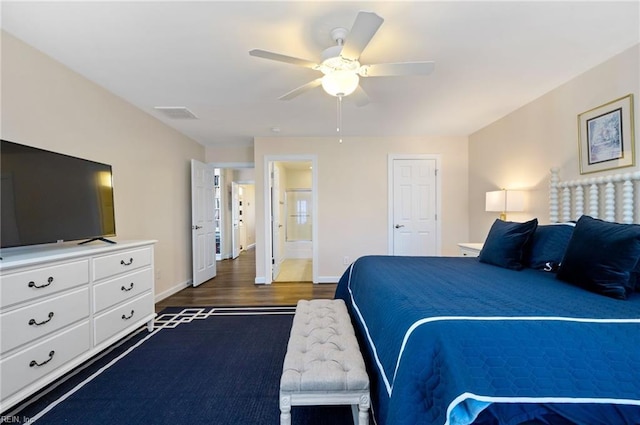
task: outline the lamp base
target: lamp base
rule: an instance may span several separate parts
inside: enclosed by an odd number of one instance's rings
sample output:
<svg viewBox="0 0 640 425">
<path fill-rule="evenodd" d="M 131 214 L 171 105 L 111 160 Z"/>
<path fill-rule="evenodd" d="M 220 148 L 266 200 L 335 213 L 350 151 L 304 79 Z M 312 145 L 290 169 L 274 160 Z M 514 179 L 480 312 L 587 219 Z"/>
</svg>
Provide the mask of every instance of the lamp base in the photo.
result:
<svg viewBox="0 0 640 425">
<path fill-rule="evenodd" d="M 500 213 L 499 218 L 501 220 L 505 222 L 507 217 L 505 212 L 501 212 L 503 213 Z"/>
</svg>

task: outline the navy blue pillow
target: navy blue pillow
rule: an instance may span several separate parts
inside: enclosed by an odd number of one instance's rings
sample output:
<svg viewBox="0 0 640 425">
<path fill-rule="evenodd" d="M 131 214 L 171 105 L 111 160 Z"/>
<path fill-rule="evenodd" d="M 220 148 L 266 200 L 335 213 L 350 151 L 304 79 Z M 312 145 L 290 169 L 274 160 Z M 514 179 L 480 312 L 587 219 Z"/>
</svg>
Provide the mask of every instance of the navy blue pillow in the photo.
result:
<svg viewBox="0 0 640 425">
<path fill-rule="evenodd" d="M 525 264 L 531 268 L 548 271 L 557 271 L 562 260 L 572 235 L 574 227 L 574 224 L 555 224 L 553 225 L 539 225 L 533 234 L 530 242 L 527 246 Z"/>
<path fill-rule="evenodd" d="M 631 273 L 636 267 L 640 258 L 640 225 L 632 224 L 623 224 L 607 222 L 587 216 L 582 216 L 577 223 L 558 272 L 557 278 L 577 285 L 594 292 L 618 299 L 626 299 L 631 283 Z"/>
<path fill-rule="evenodd" d="M 531 236 L 536 229 L 538 223 L 537 218 L 524 223 L 512 222 L 508 222 L 496 219 L 491 228 L 479 256 L 479 261 L 485 263 L 494 265 L 509 269 L 518 270 L 523 268 L 524 249 Z"/>
</svg>

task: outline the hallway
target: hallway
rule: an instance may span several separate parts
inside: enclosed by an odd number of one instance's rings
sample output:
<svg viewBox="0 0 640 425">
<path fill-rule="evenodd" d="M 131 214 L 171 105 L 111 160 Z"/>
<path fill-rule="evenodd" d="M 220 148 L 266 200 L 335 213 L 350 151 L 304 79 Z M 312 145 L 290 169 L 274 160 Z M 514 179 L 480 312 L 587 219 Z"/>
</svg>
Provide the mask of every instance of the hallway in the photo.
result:
<svg viewBox="0 0 640 425">
<path fill-rule="evenodd" d="M 299 299 L 333 298 L 337 284 L 314 284 L 310 282 L 275 282 L 270 285 L 255 285 L 255 248 L 240 252 L 240 256 L 233 260 L 223 260 L 217 262 L 217 276 L 197 287 L 188 287 L 156 304 L 156 312 L 170 306 L 272 306 L 295 305 Z"/>
</svg>

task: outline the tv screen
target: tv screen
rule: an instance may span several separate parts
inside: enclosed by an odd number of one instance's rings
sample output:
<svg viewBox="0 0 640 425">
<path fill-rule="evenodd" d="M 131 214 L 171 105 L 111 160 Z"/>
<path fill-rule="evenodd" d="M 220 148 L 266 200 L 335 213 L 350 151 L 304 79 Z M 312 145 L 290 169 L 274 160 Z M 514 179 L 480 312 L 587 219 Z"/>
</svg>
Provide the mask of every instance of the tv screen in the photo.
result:
<svg viewBox="0 0 640 425">
<path fill-rule="evenodd" d="M 104 164 L 2 140 L 0 144 L 0 212 L 1 248 L 106 237 L 115 235 L 115 223 L 111 165 Z"/>
</svg>

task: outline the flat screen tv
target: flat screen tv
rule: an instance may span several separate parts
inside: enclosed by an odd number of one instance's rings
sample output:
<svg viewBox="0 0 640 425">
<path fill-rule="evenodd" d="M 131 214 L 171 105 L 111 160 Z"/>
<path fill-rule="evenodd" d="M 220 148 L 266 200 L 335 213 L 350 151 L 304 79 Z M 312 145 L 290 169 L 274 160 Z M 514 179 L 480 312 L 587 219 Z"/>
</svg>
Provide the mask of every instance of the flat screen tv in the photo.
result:
<svg viewBox="0 0 640 425">
<path fill-rule="evenodd" d="M 71 241 L 101 239 L 115 235 L 115 222 L 111 165 L 104 164 L 7 141 L 0 140 L 0 212 L 0 234 L 1 248 Z"/>
</svg>

